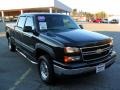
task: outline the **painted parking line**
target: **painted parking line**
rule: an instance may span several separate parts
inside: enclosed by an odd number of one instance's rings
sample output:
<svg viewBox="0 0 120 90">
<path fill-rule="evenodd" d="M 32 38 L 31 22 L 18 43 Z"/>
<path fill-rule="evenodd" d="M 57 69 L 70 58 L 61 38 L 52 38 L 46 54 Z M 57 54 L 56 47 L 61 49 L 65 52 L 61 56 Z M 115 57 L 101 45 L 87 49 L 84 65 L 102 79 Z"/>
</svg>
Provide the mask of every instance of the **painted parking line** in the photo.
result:
<svg viewBox="0 0 120 90">
<path fill-rule="evenodd" d="M 22 83 L 22 82 L 27 76 L 31 71 L 33 69 L 29 68 L 23 75 L 22 73 L 22 76 L 15 82 L 13 86 L 8 89 L 9 90 L 15 90 L 20 83 Z"/>
</svg>

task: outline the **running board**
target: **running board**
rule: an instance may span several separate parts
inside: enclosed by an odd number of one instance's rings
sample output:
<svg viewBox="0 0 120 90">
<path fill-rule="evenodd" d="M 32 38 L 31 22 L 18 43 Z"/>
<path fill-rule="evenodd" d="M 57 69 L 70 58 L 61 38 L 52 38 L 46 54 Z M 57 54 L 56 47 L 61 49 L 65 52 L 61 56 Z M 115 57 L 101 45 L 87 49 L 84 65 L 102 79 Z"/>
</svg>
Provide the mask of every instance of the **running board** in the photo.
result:
<svg viewBox="0 0 120 90">
<path fill-rule="evenodd" d="M 38 64 L 38 63 L 31 60 L 24 54 L 17 49 L 15 50 L 19 53 L 25 58 L 29 61 L 34 64 Z"/>
</svg>

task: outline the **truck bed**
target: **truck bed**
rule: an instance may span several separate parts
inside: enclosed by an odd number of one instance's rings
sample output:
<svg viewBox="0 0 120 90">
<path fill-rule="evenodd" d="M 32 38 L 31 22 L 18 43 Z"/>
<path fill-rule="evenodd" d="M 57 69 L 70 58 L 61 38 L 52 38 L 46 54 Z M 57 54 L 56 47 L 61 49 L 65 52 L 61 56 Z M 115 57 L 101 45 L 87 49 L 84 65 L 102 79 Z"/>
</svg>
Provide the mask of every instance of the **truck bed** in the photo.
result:
<svg viewBox="0 0 120 90">
<path fill-rule="evenodd" d="M 9 22 L 11 23 L 6 23 L 6 27 L 12 29 L 14 29 L 14 26 L 17 24 L 14 22 Z"/>
</svg>

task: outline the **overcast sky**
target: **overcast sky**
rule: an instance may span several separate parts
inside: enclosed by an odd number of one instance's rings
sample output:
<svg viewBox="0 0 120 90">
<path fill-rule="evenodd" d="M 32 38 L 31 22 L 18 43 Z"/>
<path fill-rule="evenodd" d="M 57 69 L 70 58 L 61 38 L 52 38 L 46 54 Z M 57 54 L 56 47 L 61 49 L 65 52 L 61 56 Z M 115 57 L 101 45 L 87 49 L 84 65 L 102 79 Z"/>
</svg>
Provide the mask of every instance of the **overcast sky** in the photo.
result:
<svg viewBox="0 0 120 90">
<path fill-rule="evenodd" d="M 113 14 L 120 15 L 120 0 L 58 0 L 69 6 L 73 9 L 73 8 L 77 8 L 79 10 L 88 11 L 93 13 L 101 11 L 104 11 L 110 14 Z"/>
</svg>

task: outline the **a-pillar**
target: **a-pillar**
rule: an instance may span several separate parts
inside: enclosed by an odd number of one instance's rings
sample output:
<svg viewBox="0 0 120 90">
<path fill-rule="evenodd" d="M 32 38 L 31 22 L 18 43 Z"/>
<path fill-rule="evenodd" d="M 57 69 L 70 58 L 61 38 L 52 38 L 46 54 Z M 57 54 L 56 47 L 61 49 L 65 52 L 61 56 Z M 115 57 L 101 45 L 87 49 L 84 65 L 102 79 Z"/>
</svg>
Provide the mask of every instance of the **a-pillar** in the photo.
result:
<svg viewBox="0 0 120 90">
<path fill-rule="evenodd" d="M 49 8 L 49 13 L 52 13 L 53 12 L 52 8 Z"/>
<path fill-rule="evenodd" d="M 21 10 L 21 14 L 23 14 L 23 10 Z"/>
<path fill-rule="evenodd" d="M 4 11 L 1 11 L 2 19 L 4 23 Z"/>
</svg>

